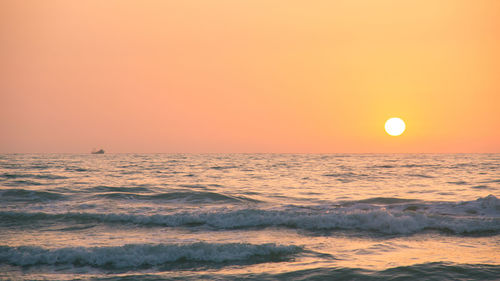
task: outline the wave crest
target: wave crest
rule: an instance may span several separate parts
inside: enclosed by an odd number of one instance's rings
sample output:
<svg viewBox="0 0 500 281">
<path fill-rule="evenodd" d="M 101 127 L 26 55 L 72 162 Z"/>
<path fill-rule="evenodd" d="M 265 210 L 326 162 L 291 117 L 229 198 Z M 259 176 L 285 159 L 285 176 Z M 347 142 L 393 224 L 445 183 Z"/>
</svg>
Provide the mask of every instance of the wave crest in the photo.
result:
<svg viewBox="0 0 500 281">
<path fill-rule="evenodd" d="M 214 192 L 201 192 L 190 191 L 186 192 L 171 192 L 148 195 L 141 194 L 127 193 L 118 192 L 99 194 L 95 196 L 110 199 L 126 200 L 130 199 L 137 200 L 160 201 L 174 201 L 194 203 L 228 202 L 231 203 L 240 203 L 244 202 L 249 203 L 256 203 L 261 201 L 241 196 L 234 196 L 226 195 Z"/>
<path fill-rule="evenodd" d="M 117 269 L 147 267 L 179 262 L 223 263 L 240 262 L 256 263 L 270 261 L 278 261 L 290 259 L 294 255 L 302 251 L 302 248 L 295 246 L 285 246 L 273 244 L 263 244 L 259 245 L 238 243 L 229 243 L 225 244 L 201 243 L 178 245 L 170 245 L 160 244 L 156 245 L 140 244 L 132 244 L 115 247 L 73 247 L 54 249 L 45 249 L 40 247 L 22 246 L 18 247 L 0 246 L 0 263 L 18 266 L 51 265 L 62 265 L 67 264 L 75 266 L 87 266 L 110 269 Z"/>
<path fill-rule="evenodd" d="M 0 202 L 19 202 L 34 202 L 54 200 L 60 200 L 65 198 L 65 196 L 59 193 L 54 192 L 34 190 L 18 189 L 4 189 L 0 191 Z"/>
<path fill-rule="evenodd" d="M 370 231 L 385 234 L 412 234 L 428 230 L 437 230 L 457 234 L 495 235 L 500 232 L 500 200 L 492 195 L 486 197 L 460 203 L 412 203 L 392 204 L 384 206 L 361 203 L 346 207 L 307 209 L 290 208 L 283 210 L 273 210 L 251 209 L 229 210 L 225 209 L 208 212 L 185 212 L 159 215 L 76 213 L 52 214 L 42 213 L 0 212 L 0 219 L 17 223 L 29 224 L 34 221 L 59 220 L 82 222 L 113 223 L 131 223 L 141 225 L 152 225 L 172 227 L 183 227 L 204 226 L 216 229 L 239 229 L 250 228 L 283 227 L 313 231 L 334 230 L 357 230 Z"/>
</svg>

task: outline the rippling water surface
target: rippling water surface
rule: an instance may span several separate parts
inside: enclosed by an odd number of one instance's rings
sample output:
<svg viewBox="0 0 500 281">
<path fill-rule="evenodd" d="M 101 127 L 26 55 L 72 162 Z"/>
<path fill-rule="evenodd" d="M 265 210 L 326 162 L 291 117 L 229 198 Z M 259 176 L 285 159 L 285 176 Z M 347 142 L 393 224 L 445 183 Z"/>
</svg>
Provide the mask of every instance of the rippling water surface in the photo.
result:
<svg viewBox="0 0 500 281">
<path fill-rule="evenodd" d="M 144 280 L 172 279 L 177 280 L 212 279 L 305 280 L 346 279 L 402 280 L 412 278 L 443 280 L 498 280 L 500 273 L 500 154 L 349 155 L 237 154 L 129 154 L 89 155 L 53 154 L 0 154 L 0 279 L 65 279 Z"/>
</svg>

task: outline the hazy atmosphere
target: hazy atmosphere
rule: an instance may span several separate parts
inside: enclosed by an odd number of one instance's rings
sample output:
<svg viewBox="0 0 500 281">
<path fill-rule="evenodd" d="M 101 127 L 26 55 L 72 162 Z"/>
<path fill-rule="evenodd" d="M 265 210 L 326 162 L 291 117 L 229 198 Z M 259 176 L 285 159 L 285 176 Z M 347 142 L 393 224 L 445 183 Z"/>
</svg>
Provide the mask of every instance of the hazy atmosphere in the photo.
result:
<svg viewBox="0 0 500 281">
<path fill-rule="evenodd" d="M 500 82 L 500 36 L 498 36 L 500 1 L 313 1 L 109 1 L 2 1 L 0 9 L 0 152 L 55 152 L 88 153 L 92 148 L 103 147 L 108 152 L 325 152 L 500 152 Z M 406 133 L 396 138 L 384 133 L 384 121 L 391 117 L 401 117 L 406 123 Z"/>
</svg>

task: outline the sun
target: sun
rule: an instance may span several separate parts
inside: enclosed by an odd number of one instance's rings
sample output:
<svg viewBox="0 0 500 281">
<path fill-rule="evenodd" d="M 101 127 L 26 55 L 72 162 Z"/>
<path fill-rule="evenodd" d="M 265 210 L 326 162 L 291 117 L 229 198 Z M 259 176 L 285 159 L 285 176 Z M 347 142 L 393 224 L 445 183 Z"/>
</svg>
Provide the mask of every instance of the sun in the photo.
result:
<svg viewBox="0 0 500 281">
<path fill-rule="evenodd" d="M 385 125 L 385 129 L 388 134 L 392 136 L 398 136 L 402 134 L 405 130 L 406 126 L 404 121 L 402 119 L 398 118 L 394 117 L 396 118 L 391 118 L 386 121 Z"/>
</svg>

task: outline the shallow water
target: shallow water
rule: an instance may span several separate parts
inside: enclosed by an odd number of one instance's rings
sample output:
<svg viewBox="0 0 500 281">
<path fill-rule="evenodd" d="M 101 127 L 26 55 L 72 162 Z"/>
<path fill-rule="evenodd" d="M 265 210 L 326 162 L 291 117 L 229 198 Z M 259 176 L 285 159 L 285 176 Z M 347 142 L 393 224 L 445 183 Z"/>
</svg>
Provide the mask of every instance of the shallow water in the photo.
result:
<svg viewBox="0 0 500 281">
<path fill-rule="evenodd" d="M 294 280 L 355 279 L 394 280 L 416 278 L 432 280 L 461 279 L 494 280 L 500 276 L 500 154 L 494 154 L 352 154 L 325 155 L 317 154 L 116 154 L 94 155 L 50 154 L 0 154 L 0 279 L 62 279 L 147 280 L 167 279 L 272 280 L 279 279 Z"/>
</svg>

